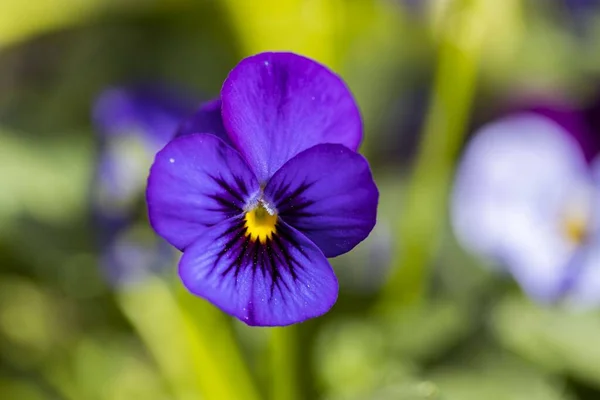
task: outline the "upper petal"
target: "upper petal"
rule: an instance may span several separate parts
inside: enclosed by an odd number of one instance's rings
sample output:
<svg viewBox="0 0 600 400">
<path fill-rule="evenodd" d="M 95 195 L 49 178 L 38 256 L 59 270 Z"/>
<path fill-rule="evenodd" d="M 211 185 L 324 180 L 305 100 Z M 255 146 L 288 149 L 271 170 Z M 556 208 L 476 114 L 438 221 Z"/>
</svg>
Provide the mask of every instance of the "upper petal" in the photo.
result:
<svg viewBox="0 0 600 400">
<path fill-rule="evenodd" d="M 321 315 L 329 310 L 337 299 L 338 283 L 331 267 L 321 251 L 310 240 L 281 221 L 277 226 L 277 233 L 264 243 L 253 241 L 246 235 L 243 218 L 232 218 L 211 228 L 186 249 L 179 265 L 179 273 L 184 284 L 191 292 L 208 300 L 223 310 L 250 325 L 269 326 L 288 325 Z"/>
<path fill-rule="evenodd" d="M 262 53 L 243 60 L 231 71 L 223 86 L 221 94 L 223 122 L 232 141 L 251 166 L 261 182 L 265 182 L 287 161 L 300 152 L 315 145 L 325 143 L 340 143 L 353 150 L 358 149 L 362 136 L 362 125 L 359 110 L 349 90 L 340 78 L 327 68 L 307 58 L 290 53 Z"/>
<path fill-rule="evenodd" d="M 174 139 L 157 154 L 148 179 L 147 194 L 148 211 L 151 224 L 158 233 L 177 248 L 183 249 L 206 231 L 207 228 L 235 215 L 241 214 L 245 206 L 259 191 L 258 182 L 246 163 L 237 152 L 215 136 L 208 134 L 193 134 Z"/>
<path fill-rule="evenodd" d="M 303 233 L 319 247 L 327 257 L 334 257 L 350 250 L 367 237 L 375 225 L 378 200 L 378 191 L 372 176 L 368 163 L 364 157 L 339 144 L 320 144 L 302 152 L 283 165 L 270 180 L 265 189 L 265 197 L 275 205 L 280 217 L 289 224 Z"/>
<path fill-rule="evenodd" d="M 221 113 L 221 100 L 218 98 L 202 104 L 193 115 L 183 120 L 179 126 L 176 135 L 176 137 L 197 133 L 209 133 L 218 137 L 229 144 L 231 143 L 223 125 Z"/>
</svg>

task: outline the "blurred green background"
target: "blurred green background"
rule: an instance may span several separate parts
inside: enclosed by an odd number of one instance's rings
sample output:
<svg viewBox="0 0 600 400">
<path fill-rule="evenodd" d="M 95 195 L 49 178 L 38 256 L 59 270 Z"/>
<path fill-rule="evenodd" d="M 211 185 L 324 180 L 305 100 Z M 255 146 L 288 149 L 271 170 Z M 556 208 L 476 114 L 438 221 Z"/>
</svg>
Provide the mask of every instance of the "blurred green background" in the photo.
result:
<svg viewBox="0 0 600 400">
<path fill-rule="evenodd" d="M 490 119 L 513 98 L 532 93 L 556 93 L 582 102 L 595 95 L 600 71 L 600 14 L 594 1 L 522 0 L 51 0 L 1 0 L 0 5 L 0 399 L 31 400 L 351 399 L 539 400 L 600 398 L 600 313 L 575 313 L 536 306 L 524 297 L 514 283 L 460 248 L 450 232 L 447 215 L 447 198 L 460 148 L 473 128 Z M 290 328 L 250 328 L 185 292 L 176 276 L 176 258 L 162 276 L 148 275 L 131 284 L 110 283 L 101 268 L 89 198 L 99 150 L 90 112 L 96 96 L 106 87 L 141 82 L 166 82 L 186 88 L 200 100 L 216 97 L 229 70 L 243 57 L 265 50 L 292 50 L 327 64 L 347 81 L 362 110 L 366 137 L 361 151 L 370 161 L 381 195 L 377 227 L 366 241 L 350 253 L 332 260 L 340 281 L 340 299 L 327 315 Z M 143 217 L 138 229 L 152 233 Z"/>
</svg>

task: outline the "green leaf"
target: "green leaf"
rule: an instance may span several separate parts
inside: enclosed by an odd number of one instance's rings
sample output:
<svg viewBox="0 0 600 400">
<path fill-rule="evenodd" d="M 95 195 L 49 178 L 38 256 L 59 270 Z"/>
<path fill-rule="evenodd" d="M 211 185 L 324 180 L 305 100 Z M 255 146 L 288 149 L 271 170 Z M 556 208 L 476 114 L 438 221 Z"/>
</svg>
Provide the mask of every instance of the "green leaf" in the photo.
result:
<svg viewBox="0 0 600 400">
<path fill-rule="evenodd" d="M 550 371 L 569 374 L 583 380 L 600 388 L 600 347 L 596 344 L 600 335 L 600 313 L 596 311 L 592 312 L 581 312 L 559 308 L 546 308 L 534 304 L 522 297 L 513 296 L 503 300 L 495 309 L 492 318 L 492 326 L 495 333 L 503 345 Z"/>
<path fill-rule="evenodd" d="M 564 389 L 561 383 L 541 373 L 521 359 L 501 353 L 490 353 L 486 354 L 472 354 L 473 360 L 468 360 L 458 368 L 453 366 L 442 368 L 431 374 L 430 379 L 438 386 L 442 400 L 563 400 L 572 398 Z"/>
<path fill-rule="evenodd" d="M 473 320 L 467 309 L 460 307 L 458 303 L 439 301 L 402 309 L 389 314 L 383 330 L 386 334 L 391 350 L 396 354 L 405 358 L 422 361 L 442 352 L 455 344 L 467 335 L 473 327 Z"/>
</svg>

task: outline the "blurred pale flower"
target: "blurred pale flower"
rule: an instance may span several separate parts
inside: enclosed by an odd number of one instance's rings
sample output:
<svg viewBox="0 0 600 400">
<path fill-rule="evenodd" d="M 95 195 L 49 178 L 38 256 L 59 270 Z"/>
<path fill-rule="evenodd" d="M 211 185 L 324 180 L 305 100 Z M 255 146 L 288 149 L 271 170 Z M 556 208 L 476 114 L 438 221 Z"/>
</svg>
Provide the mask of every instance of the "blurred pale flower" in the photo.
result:
<svg viewBox="0 0 600 400">
<path fill-rule="evenodd" d="M 588 163 L 577 138 L 577 133 L 567 131 L 563 125 L 539 113 L 528 112 L 510 116 L 483 127 L 467 147 L 457 173 L 451 207 L 451 217 L 456 236 L 465 247 L 480 255 L 502 263 L 530 296 L 541 302 L 563 301 L 581 306 L 589 306 L 600 303 L 600 220 L 597 215 L 599 175 L 597 174 L 599 162 Z"/>
<path fill-rule="evenodd" d="M 182 120 L 193 112 L 194 102 L 178 91 L 169 87 L 153 85 L 128 88 L 118 87 L 107 89 L 98 96 L 93 108 L 93 122 L 96 129 L 100 150 L 92 192 L 92 210 L 102 254 L 100 260 L 103 271 L 113 283 L 123 283 L 136 282 L 149 271 L 157 271 L 169 264 L 174 255 L 167 243 L 154 237 L 149 230 L 136 226 L 136 222 L 143 213 L 139 213 L 149 168 L 156 152 L 174 136 Z"/>
</svg>

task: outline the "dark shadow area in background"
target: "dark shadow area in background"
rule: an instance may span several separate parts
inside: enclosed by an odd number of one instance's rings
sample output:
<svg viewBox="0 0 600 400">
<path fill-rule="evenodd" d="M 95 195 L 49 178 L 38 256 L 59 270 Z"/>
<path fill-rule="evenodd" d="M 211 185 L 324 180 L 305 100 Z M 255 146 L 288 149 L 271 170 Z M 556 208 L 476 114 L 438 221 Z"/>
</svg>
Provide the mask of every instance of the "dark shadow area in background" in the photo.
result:
<svg viewBox="0 0 600 400">
<path fill-rule="evenodd" d="M 197 2 L 196 5 L 172 10 L 166 9 L 159 13 L 141 12 L 134 14 L 108 14 L 71 29 L 50 33 L 3 50 L 0 54 L 0 122 L 14 129 L 35 134 L 63 135 L 74 130 L 89 130 L 90 106 L 96 94 L 108 85 L 153 82 L 161 82 L 177 84 L 206 99 L 217 94 L 227 73 L 240 59 L 238 44 L 224 13 L 217 2 Z"/>
</svg>

